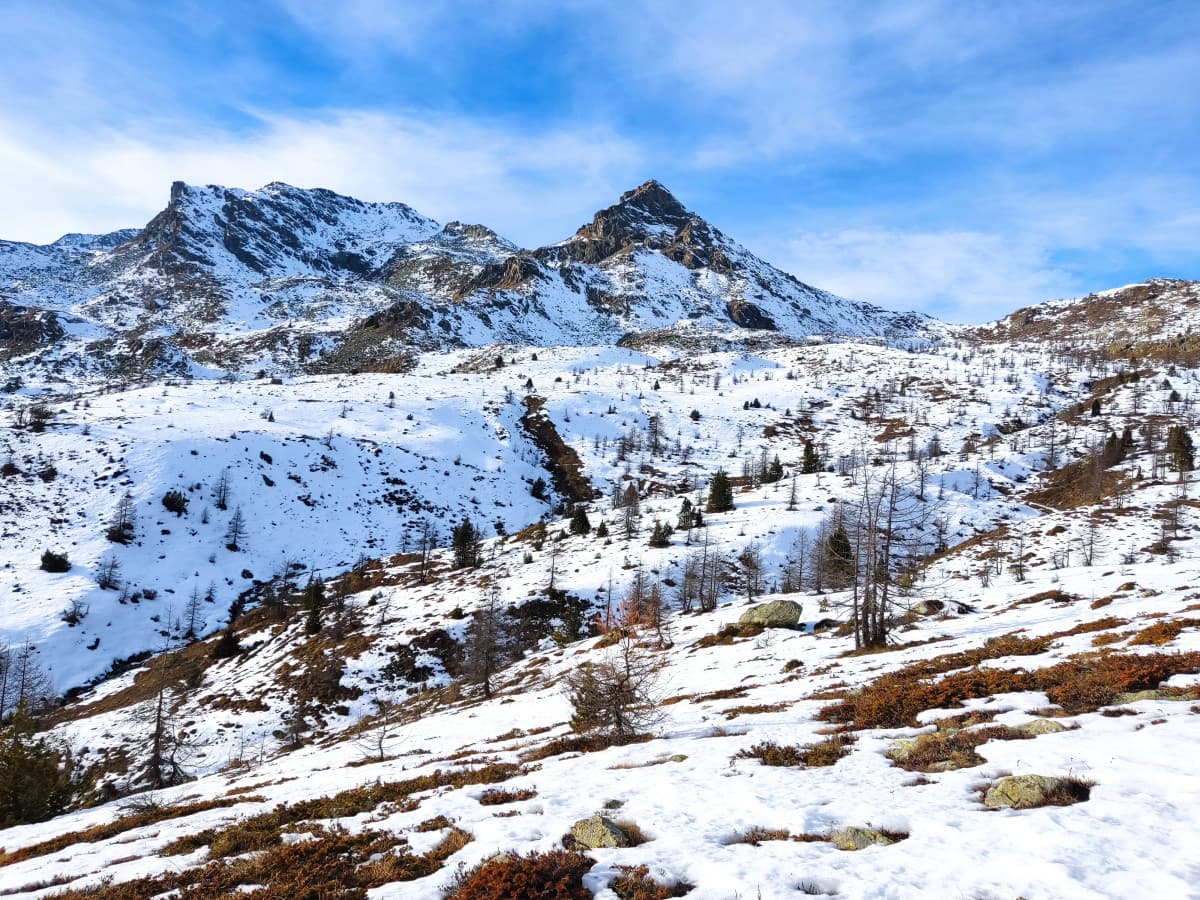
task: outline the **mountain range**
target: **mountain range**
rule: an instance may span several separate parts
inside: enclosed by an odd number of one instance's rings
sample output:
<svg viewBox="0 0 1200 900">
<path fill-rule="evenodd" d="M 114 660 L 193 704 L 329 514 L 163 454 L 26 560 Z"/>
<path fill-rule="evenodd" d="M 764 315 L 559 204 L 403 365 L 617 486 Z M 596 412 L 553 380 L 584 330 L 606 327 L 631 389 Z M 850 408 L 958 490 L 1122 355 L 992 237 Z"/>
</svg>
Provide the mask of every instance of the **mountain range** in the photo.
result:
<svg viewBox="0 0 1200 900">
<path fill-rule="evenodd" d="M 402 371 L 415 351 L 503 342 L 528 345 L 681 344 L 707 349 L 731 342 L 781 344 L 814 336 L 925 335 L 935 323 L 921 314 L 893 312 L 811 287 L 760 259 L 690 210 L 657 181 L 648 181 L 605 208 L 566 240 L 527 251 L 482 225 L 440 224 L 401 203 L 368 203 L 321 189 L 305 190 L 274 182 L 256 191 L 172 184 L 168 205 L 144 227 L 99 235 L 68 235 L 46 246 L 0 241 L 0 356 L 11 368 L 36 362 L 64 375 L 199 374 L 205 370 Z"/>
</svg>

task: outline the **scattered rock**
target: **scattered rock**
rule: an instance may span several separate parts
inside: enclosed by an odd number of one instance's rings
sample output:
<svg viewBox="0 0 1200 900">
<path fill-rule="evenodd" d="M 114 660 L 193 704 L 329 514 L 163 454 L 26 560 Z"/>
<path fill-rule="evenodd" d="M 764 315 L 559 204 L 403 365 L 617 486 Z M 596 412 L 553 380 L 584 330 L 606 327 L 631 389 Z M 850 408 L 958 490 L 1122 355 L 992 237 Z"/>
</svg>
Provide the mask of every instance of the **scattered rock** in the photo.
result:
<svg viewBox="0 0 1200 900">
<path fill-rule="evenodd" d="M 802 610 L 801 605 L 793 601 L 785 600 L 778 600 L 757 605 L 747 610 L 739 617 L 738 624 L 743 625 L 757 624 L 766 627 L 776 627 L 795 628 L 799 623 Z"/>
<path fill-rule="evenodd" d="M 909 738 L 897 740 L 887 751 L 885 755 L 890 759 L 899 762 L 905 760 L 917 749 L 919 739 Z"/>
<path fill-rule="evenodd" d="M 623 830 L 607 817 L 596 815 L 576 822 L 572 827 L 569 836 L 577 846 L 589 849 L 625 847 L 630 846 L 630 840 Z"/>
<path fill-rule="evenodd" d="M 945 602 L 938 600 L 923 600 L 918 603 L 912 608 L 914 613 L 918 615 L 925 616 L 933 615 L 942 611 L 945 607 Z"/>
<path fill-rule="evenodd" d="M 855 851 L 874 845 L 888 846 L 896 842 L 895 837 L 877 829 L 850 826 L 835 831 L 832 837 L 832 842 L 838 850 Z"/>
<path fill-rule="evenodd" d="M 1021 731 L 1033 736 L 1057 733 L 1068 730 L 1067 727 L 1052 719 L 1034 719 L 1033 720 L 1016 727 Z"/>
<path fill-rule="evenodd" d="M 1055 777 L 1036 775 L 1021 775 L 1002 777 L 986 791 L 984 802 L 985 807 L 992 809 L 1008 808 L 1022 809 L 1048 805 L 1051 801 L 1051 796 L 1065 784 L 1064 780 Z"/>
</svg>

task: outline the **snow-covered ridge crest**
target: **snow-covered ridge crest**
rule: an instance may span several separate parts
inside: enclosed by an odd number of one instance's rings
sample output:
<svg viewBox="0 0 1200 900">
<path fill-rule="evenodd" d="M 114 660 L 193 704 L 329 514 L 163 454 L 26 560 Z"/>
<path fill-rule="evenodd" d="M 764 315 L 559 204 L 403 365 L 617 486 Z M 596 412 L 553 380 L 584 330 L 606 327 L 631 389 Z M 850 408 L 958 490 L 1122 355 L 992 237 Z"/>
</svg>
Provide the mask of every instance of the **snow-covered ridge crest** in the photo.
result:
<svg viewBox="0 0 1200 900">
<path fill-rule="evenodd" d="M 677 326 L 691 339 L 698 329 L 720 340 L 744 341 L 749 334 L 783 343 L 818 335 L 925 335 L 934 325 L 923 315 L 895 313 L 820 291 L 769 265 L 691 211 L 658 182 L 650 181 L 626 193 L 565 241 L 526 251 L 482 225 L 440 224 L 401 203 L 368 203 L 328 191 L 271 183 L 255 191 L 174 183 L 165 209 L 142 228 L 95 237 L 70 235 L 47 247 L 0 242 L 0 298 L 26 317 L 46 316 L 51 323 L 38 341 L 11 342 L 0 335 L 0 355 L 25 376 L 37 376 L 48 368 L 66 374 L 190 374 L 267 369 L 295 371 L 397 370 L 414 351 L 497 343 L 588 345 L 634 341 L 646 331 L 669 343 Z"/>
</svg>

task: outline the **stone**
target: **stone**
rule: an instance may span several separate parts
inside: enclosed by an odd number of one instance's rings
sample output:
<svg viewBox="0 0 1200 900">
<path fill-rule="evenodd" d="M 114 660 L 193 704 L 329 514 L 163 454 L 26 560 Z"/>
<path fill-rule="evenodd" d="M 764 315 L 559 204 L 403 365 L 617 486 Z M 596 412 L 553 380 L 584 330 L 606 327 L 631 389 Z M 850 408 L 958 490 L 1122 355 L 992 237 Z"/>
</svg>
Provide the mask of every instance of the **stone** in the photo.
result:
<svg viewBox="0 0 1200 900">
<path fill-rule="evenodd" d="M 985 792 L 984 806 L 993 809 L 1006 808 L 1021 809 L 1042 806 L 1048 802 L 1048 796 L 1062 784 L 1062 780 L 1055 777 L 1036 775 L 1003 776 Z"/>
<path fill-rule="evenodd" d="M 603 816 L 596 815 L 576 822 L 571 828 L 570 835 L 577 845 L 589 849 L 627 847 L 631 843 L 627 835 L 611 820 Z"/>
<path fill-rule="evenodd" d="M 917 615 L 925 616 L 929 616 L 943 611 L 945 607 L 945 603 L 940 600 L 923 600 L 914 605 L 913 610 Z"/>
<path fill-rule="evenodd" d="M 1051 719 L 1043 719 L 1039 718 L 1016 727 L 1017 729 L 1027 734 L 1034 736 L 1057 733 L 1068 730 L 1067 727 L 1058 722 Z"/>
<path fill-rule="evenodd" d="M 886 752 L 888 758 L 898 762 L 907 759 L 918 747 L 919 739 L 906 739 L 897 740 Z"/>
<path fill-rule="evenodd" d="M 874 845 L 886 846 L 895 843 L 895 840 L 877 829 L 850 826 L 835 831 L 831 839 L 837 850 L 856 851 Z"/>
<path fill-rule="evenodd" d="M 738 624 L 743 625 L 757 624 L 766 627 L 776 627 L 795 628 L 799 623 L 802 610 L 801 605 L 793 601 L 785 600 L 778 600 L 754 606 L 747 610 L 739 617 Z"/>
</svg>

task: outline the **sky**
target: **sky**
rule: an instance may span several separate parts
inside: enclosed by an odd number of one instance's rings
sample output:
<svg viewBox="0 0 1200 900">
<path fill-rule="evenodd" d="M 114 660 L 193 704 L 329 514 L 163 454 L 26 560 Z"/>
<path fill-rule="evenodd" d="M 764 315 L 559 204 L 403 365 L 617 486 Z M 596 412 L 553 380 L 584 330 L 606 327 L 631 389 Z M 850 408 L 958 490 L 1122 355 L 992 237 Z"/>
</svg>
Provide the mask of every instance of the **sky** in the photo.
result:
<svg viewBox="0 0 1200 900">
<path fill-rule="evenodd" d="M 436 3 L 395 0 L 178 0 L 174 2 L 3 0 L 0 31 L 8 36 L 0 61 L 0 237 L 43 243 L 70 231 L 103 232 L 143 224 L 165 205 L 172 180 L 252 188 L 274 181 L 331 189 L 367 200 L 400 200 L 441 221 L 483 222 L 522 246 L 562 240 L 623 192 L 652 177 L 666 185 L 685 205 L 770 262 L 818 287 L 892 308 L 921 310 L 954 322 L 984 322 L 1031 303 L 1162 277 L 1200 278 L 1200 3 L 913 0 L 909 2 L 656 2 L 652 0 L 440 0 Z"/>
</svg>

